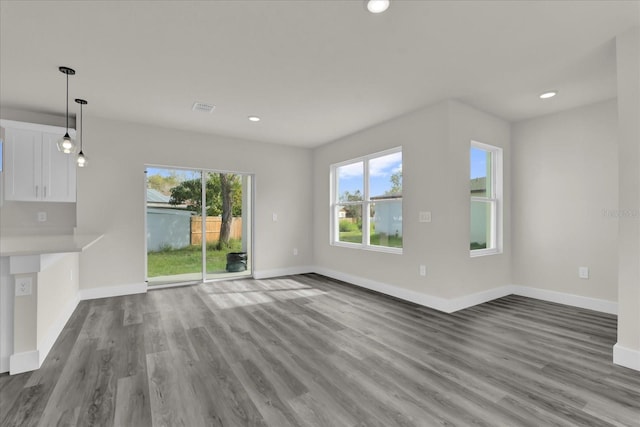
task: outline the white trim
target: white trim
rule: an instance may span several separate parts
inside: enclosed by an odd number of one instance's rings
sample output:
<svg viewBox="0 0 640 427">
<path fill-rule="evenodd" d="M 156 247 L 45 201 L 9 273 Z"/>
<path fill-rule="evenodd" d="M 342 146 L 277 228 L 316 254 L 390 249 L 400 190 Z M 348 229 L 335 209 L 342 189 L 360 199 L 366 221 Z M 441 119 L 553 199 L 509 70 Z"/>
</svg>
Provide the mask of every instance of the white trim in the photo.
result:
<svg viewBox="0 0 640 427">
<path fill-rule="evenodd" d="M 480 249 L 470 250 L 470 257 L 473 258 L 485 256 L 502 254 L 502 252 L 495 248 L 490 248 L 488 249 Z"/>
<path fill-rule="evenodd" d="M 13 375 L 31 371 L 36 370 L 40 367 L 38 351 L 34 350 L 32 351 L 23 352 L 19 353 L 15 353 L 10 356 L 10 375 Z"/>
<path fill-rule="evenodd" d="M 640 371 L 640 350 L 630 349 L 620 345 L 619 343 L 616 343 L 613 348 L 613 363 L 622 366 L 639 371 Z"/>
<path fill-rule="evenodd" d="M 370 244 L 366 245 L 356 243 L 348 242 L 335 241 L 332 246 L 342 247 L 359 250 L 364 250 L 376 252 L 388 253 L 402 255 L 403 253 L 403 248 L 394 247 L 377 245 Z"/>
<path fill-rule="evenodd" d="M 147 283 L 136 283 L 126 285 L 108 286 L 96 288 L 80 289 L 79 292 L 79 298 L 81 301 L 95 299 L 143 293 L 147 293 Z"/>
<path fill-rule="evenodd" d="M 449 300 L 449 309 L 448 313 L 452 313 L 461 310 L 490 301 L 513 294 L 511 285 L 506 285 L 467 295 L 455 298 Z"/>
<path fill-rule="evenodd" d="M 455 298 L 448 299 L 410 290 L 391 284 L 379 282 L 369 279 L 317 266 L 311 269 L 313 272 L 391 296 L 441 311 L 451 313 L 499 298 L 513 294 L 562 304 L 617 315 L 617 302 L 552 291 L 537 288 L 515 285 L 506 285 Z M 304 274 L 299 272 L 290 274 Z"/>
<path fill-rule="evenodd" d="M 294 267 L 291 267 L 275 269 L 263 270 L 254 270 L 253 278 L 258 280 L 276 277 L 304 274 L 315 272 L 317 269 L 311 266 L 298 266 Z"/>
<path fill-rule="evenodd" d="M 512 285 L 513 294 L 542 300 L 552 302 L 573 306 L 616 315 L 618 311 L 618 303 L 613 301 L 604 300 L 572 294 L 525 286 Z"/>
<path fill-rule="evenodd" d="M 380 282 L 320 267 L 316 267 L 315 272 L 319 274 L 375 291 L 401 299 L 407 301 L 445 312 L 449 312 L 449 300 L 402 288 L 398 286 Z"/>
<path fill-rule="evenodd" d="M 76 297 L 69 301 L 63 309 L 56 322 L 51 326 L 47 332 L 47 334 L 42 341 L 38 343 L 39 361 L 39 367 L 43 363 L 63 329 L 75 310 L 80 301 L 79 294 L 76 294 Z"/>
</svg>

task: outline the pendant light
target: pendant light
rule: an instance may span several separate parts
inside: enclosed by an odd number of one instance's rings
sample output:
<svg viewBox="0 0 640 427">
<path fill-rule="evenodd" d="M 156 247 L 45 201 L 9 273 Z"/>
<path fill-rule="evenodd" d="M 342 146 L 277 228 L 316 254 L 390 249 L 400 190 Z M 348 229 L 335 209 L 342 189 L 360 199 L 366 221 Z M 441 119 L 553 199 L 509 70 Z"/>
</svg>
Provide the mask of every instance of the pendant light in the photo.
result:
<svg viewBox="0 0 640 427">
<path fill-rule="evenodd" d="M 75 75 L 75 70 L 67 67 L 62 66 L 59 67 L 59 71 L 66 75 L 67 82 L 66 103 L 66 132 L 64 136 L 57 142 L 57 146 L 58 150 L 66 154 L 70 154 L 75 153 L 76 149 L 75 141 L 69 136 L 69 105 L 68 101 L 69 91 L 69 75 Z"/>
<path fill-rule="evenodd" d="M 83 105 L 87 105 L 87 101 L 83 99 L 75 99 L 76 103 L 80 104 L 80 130 L 79 145 L 80 149 L 76 161 L 78 167 L 84 167 L 87 165 L 88 161 L 87 157 L 84 155 L 82 147 L 83 143 L 83 136 L 82 138 L 83 126 L 84 126 L 82 113 L 83 109 Z"/>
</svg>

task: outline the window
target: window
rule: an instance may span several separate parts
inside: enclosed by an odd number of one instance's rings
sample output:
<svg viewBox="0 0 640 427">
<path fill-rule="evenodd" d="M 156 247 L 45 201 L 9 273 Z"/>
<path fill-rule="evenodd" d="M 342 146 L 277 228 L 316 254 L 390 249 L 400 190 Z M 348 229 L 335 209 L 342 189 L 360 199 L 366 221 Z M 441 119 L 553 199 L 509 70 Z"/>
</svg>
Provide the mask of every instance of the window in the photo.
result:
<svg viewBox="0 0 640 427">
<path fill-rule="evenodd" d="M 337 164 L 331 166 L 332 192 L 331 200 L 332 226 L 331 243 L 335 245 L 398 253 L 402 253 L 402 150 L 400 146 L 394 149 Z"/>
<path fill-rule="evenodd" d="M 472 141 L 470 149 L 470 250 L 471 256 L 487 255 L 501 252 L 501 209 L 502 187 L 502 152 L 500 148 Z"/>
</svg>

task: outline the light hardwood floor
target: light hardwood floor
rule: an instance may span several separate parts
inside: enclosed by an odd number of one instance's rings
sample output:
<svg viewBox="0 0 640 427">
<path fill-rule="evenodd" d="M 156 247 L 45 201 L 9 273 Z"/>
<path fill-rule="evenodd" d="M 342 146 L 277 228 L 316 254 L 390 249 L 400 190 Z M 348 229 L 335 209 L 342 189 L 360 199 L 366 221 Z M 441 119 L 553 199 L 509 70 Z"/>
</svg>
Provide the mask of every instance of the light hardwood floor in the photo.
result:
<svg viewBox="0 0 640 427">
<path fill-rule="evenodd" d="M 0 378 L 0 421 L 2 426 L 233 426 L 433 426 L 437 425 L 536 426 L 640 426 L 640 373 L 612 364 L 612 347 L 616 340 L 616 316 L 515 296 L 506 297 L 452 314 L 445 314 L 316 275 L 303 275 L 277 279 L 230 281 L 151 291 L 146 294 L 81 302 L 39 371 Z"/>
</svg>

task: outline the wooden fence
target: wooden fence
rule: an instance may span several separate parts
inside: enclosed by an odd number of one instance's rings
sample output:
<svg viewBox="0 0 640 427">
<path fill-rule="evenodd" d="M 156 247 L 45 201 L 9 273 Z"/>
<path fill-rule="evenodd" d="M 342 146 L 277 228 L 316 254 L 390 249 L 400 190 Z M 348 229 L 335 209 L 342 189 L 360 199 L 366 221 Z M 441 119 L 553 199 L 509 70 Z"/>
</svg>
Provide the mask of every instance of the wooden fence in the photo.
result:
<svg viewBox="0 0 640 427">
<path fill-rule="evenodd" d="M 213 243 L 218 242 L 220 234 L 221 223 L 222 221 L 221 217 L 209 216 L 206 219 L 206 239 L 207 243 Z M 191 216 L 191 245 L 199 245 L 202 241 L 202 217 L 198 216 Z M 232 239 L 242 239 L 242 217 L 234 217 L 231 224 L 230 237 Z"/>
</svg>

